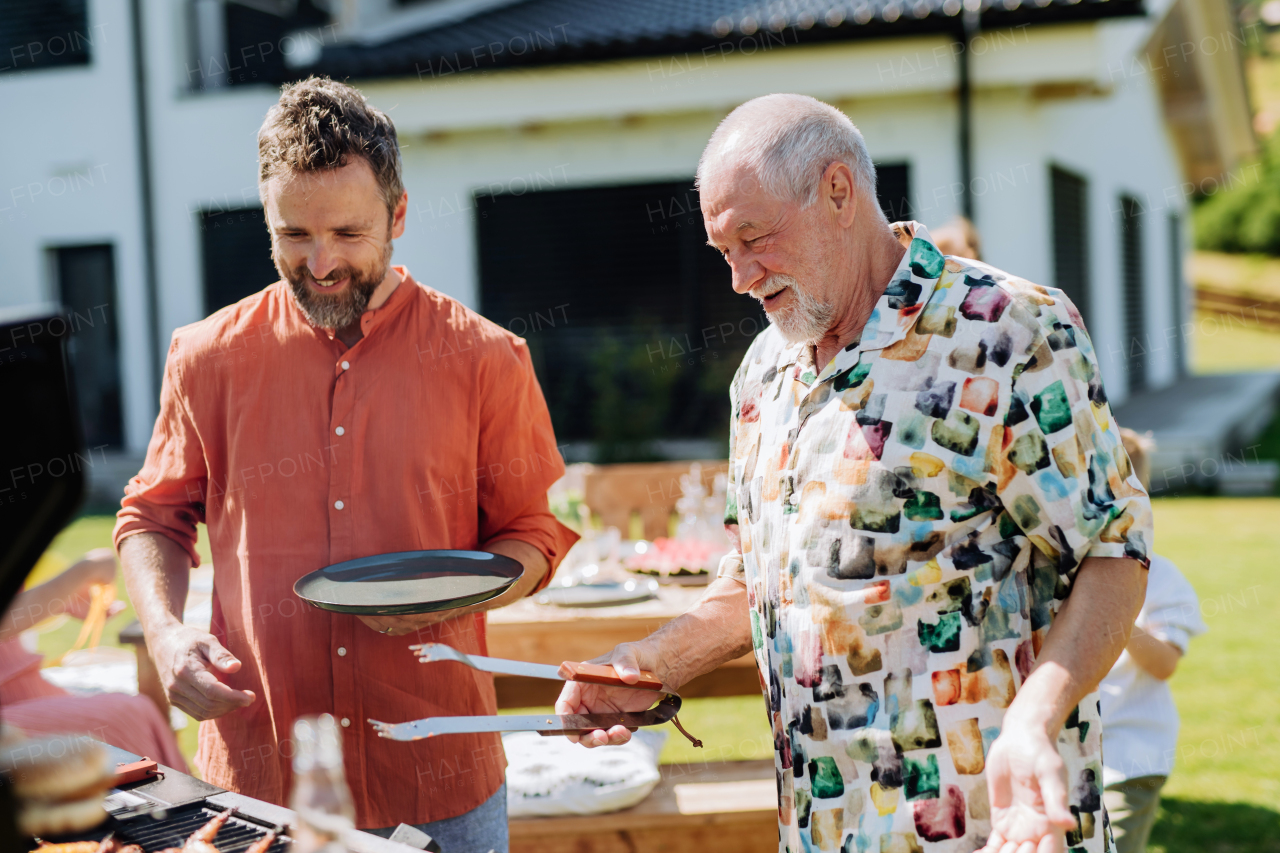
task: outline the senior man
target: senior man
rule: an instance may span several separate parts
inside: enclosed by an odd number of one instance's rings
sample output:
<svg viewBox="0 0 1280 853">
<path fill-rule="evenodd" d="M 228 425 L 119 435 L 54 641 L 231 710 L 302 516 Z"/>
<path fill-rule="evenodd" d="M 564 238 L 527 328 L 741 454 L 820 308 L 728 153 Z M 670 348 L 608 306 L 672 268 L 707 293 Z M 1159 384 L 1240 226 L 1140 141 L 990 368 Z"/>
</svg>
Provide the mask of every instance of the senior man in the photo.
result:
<svg viewBox="0 0 1280 853">
<path fill-rule="evenodd" d="M 1107 849 L 1096 685 L 1119 654 L 1142 601 L 1151 534 L 1150 504 L 1123 451 L 1081 317 L 1065 296 L 972 260 L 943 257 L 918 223 L 887 223 L 876 202 L 874 168 L 860 133 L 842 113 L 808 97 L 776 94 L 741 105 L 714 132 L 698 167 L 706 233 L 731 266 L 734 289 L 761 300 L 772 324 L 751 346 L 731 386 L 731 480 L 725 520 L 737 544 L 699 605 L 641 642 L 620 646 L 605 658 L 631 683 L 643 667 L 674 688 L 754 647 L 775 741 L 781 851 L 986 851 L 1017 853 Z M 637 708 L 636 691 L 568 684 L 556 706 L 562 713 Z M 624 742 L 625 728 L 584 735 L 587 746 Z"/>
<path fill-rule="evenodd" d="M 346 775 L 354 796 L 357 826 L 389 833 L 400 822 L 419 825 L 449 852 L 506 850 L 505 758 L 497 734 L 472 734 L 408 744 L 377 739 L 364 720 L 495 713 L 493 679 L 460 666 L 421 667 L 406 649 L 405 634 L 484 654 L 484 608 L 503 605 L 540 587 L 576 537 L 551 516 L 545 490 L 564 471 L 525 342 L 389 264 L 395 239 L 404 233 L 407 201 L 394 125 L 353 87 L 314 77 L 286 88 L 259 131 L 259 182 L 280 282 L 173 334 L 161 395 L 161 409 L 144 466 L 127 487 L 115 534 L 129 591 L 171 702 L 201 722 L 197 762 L 208 782 L 282 805 L 290 788 L 291 726 L 298 715 L 329 712 L 343 725 Z M 525 573 L 506 593 L 482 606 L 419 616 L 356 618 L 303 605 L 291 590 L 297 578 L 323 566 L 373 554 L 424 549 L 481 549 L 519 560 Z M 198 564 L 196 522 L 206 522 L 215 567 L 211 632 L 182 624 L 189 568 Z"/>
</svg>

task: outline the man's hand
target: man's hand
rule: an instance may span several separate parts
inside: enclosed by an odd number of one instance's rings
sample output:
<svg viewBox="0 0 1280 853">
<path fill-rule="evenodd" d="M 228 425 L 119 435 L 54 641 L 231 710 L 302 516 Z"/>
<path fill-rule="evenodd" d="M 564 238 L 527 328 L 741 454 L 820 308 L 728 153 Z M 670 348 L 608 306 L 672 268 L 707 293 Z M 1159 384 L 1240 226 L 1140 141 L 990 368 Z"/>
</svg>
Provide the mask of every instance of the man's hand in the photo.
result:
<svg viewBox="0 0 1280 853">
<path fill-rule="evenodd" d="M 694 678 L 750 651 L 752 643 L 746 585 L 732 579 L 718 578 L 710 584 L 705 595 L 690 611 L 673 620 L 642 641 L 618 645 L 610 654 L 590 662 L 612 665 L 623 681 L 632 685 L 639 680 L 640 669 L 652 672 L 668 689 L 675 690 Z M 606 713 L 616 711 L 642 711 L 652 707 L 660 696 L 657 692 L 568 682 L 555 705 L 558 714 Z M 597 730 L 573 739 L 589 747 L 624 744 L 631 738 L 626 727 L 616 726 L 606 730 Z"/>
<path fill-rule="evenodd" d="M 644 711 L 652 707 L 663 695 L 654 691 L 622 688 L 568 681 L 555 705 L 556 714 L 577 714 Z M 633 684 L 639 680 L 642 669 L 653 673 L 667 682 L 668 675 L 660 669 L 661 663 L 655 647 L 642 641 L 638 643 L 622 643 L 607 655 L 588 662 L 611 665 L 624 683 Z M 629 741 L 631 733 L 626 727 L 619 725 L 606 730 L 598 730 L 582 735 L 568 735 L 569 739 L 590 748 L 606 745 L 622 745 Z"/>
<path fill-rule="evenodd" d="M 252 691 L 233 689 L 219 680 L 218 675 L 236 673 L 242 664 L 212 635 L 184 625 L 179 625 L 152 639 L 148 646 L 171 704 L 198 720 L 212 719 L 250 705 L 256 698 Z"/>
<path fill-rule="evenodd" d="M 1001 733 L 994 742 L 985 761 L 993 831 L 982 853 L 1061 853 L 1065 847 L 1065 831 L 1077 826 L 1068 808 L 1066 769 L 1056 747 L 1056 738 L 1072 711 L 1106 674 L 1119 655 L 1143 601 L 1147 571 L 1133 559 L 1088 557 L 1082 561 L 1073 589 L 1054 620 L 1038 656 L 1035 668 L 1022 684 L 1004 716 Z"/>
<path fill-rule="evenodd" d="M 986 760 L 986 773 L 990 800 L 992 832 L 981 853 L 1062 853 L 1065 849 L 1065 831 L 1076 828 L 1076 821 L 1067 806 L 1067 782 L 1065 766 L 1052 740 L 1042 729 L 1015 723 L 1006 726 L 992 745 Z"/>
</svg>

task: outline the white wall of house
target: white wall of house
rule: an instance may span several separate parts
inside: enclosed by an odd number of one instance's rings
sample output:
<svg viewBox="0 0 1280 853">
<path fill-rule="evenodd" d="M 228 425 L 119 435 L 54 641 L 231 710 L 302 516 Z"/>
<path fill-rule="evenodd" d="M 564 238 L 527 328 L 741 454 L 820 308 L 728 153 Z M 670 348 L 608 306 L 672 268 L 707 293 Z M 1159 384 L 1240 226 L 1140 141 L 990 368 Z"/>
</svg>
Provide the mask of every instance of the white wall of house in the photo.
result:
<svg viewBox="0 0 1280 853">
<path fill-rule="evenodd" d="M 57 294 L 49 250 L 57 247 L 108 243 L 114 246 L 116 296 L 114 311 L 119 327 L 125 435 L 129 446 L 144 447 L 151 431 L 155 407 L 149 356 L 146 301 L 131 56 L 132 46 L 127 4 L 92 0 L 84 39 L 90 42 L 91 65 L 0 74 L 0 100 L 5 110 L 5 132 L 0 135 L 0 306 L 13 307 L 53 301 Z"/>
<path fill-rule="evenodd" d="M 368 83 L 364 91 L 395 120 L 401 136 L 410 206 L 407 228 L 394 253 L 420 280 L 473 306 L 477 300 L 474 193 L 688 178 L 714 125 L 738 102 L 772 91 L 801 91 L 837 104 L 860 126 L 877 161 L 910 163 L 914 215 L 931 226 L 947 221 L 959 210 L 954 56 L 945 38 L 933 37 L 756 51 L 751 55 L 685 57 Z M 1059 25 L 987 34 L 974 46 L 974 186 L 977 219 L 990 263 L 1039 282 L 1053 284 L 1047 167 L 1053 161 L 1087 176 L 1090 187 L 1094 336 L 1112 399 L 1126 396 L 1122 362 L 1105 354 L 1120 347 L 1119 224 L 1113 214 L 1121 190 L 1156 199 L 1181 179 L 1150 80 L 1108 78 L 1108 64 L 1149 30 L 1145 20 Z M 0 196 L 0 306 L 44 298 L 43 246 L 106 239 L 117 246 L 129 447 L 145 448 L 155 410 L 145 349 L 147 344 L 126 17 L 106 0 L 91 0 L 92 15 L 113 34 L 88 68 L 0 80 L 11 114 L 28 115 L 42 127 L 0 138 L 0 178 L 6 187 L 47 180 L 67 164 L 107 164 L 108 181 L 75 196 L 30 203 L 13 217 Z M 181 4 L 149 2 L 146 19 L 162 336 L 203 316 L 198 211 L 257 205 L 255 132 L 277 93 L 267 85 L 188 94 L 191 71 Z M 1145 230 L 1149 331 L 1155 340 L 1172 321 L 1164 215 Z M 1153 355 L 1152 384 L 1168 382 L 1175 368 L 1165 352 Z"/>
</svg>

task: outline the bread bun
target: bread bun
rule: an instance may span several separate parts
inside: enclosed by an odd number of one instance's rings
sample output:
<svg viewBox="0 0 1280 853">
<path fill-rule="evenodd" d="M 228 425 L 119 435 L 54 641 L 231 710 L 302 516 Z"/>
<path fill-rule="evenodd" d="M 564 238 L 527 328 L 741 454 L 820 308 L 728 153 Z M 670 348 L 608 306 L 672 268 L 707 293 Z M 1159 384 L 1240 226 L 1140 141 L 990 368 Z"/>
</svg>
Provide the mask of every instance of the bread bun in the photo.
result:
<svg viewBox="0 0 1280 853">
<path fill-rule="evenodd" d="M 92 797 L 87 799 L 65 802 L 24 801 L 17 814 L 17 824 L 20 832 L 27 836 L 53 836 L 87 830 L 103 822 L 107 816 L 101 797 Z"/>
<path fill-rule="evenodd" d="M 102 745 L 84 735 L 61 735 L 27 740 L 0 750 L 0 771 L 8 776 L 18 797 L 24 800 L 56 801 L 83 798 L 87 792 L 105 790 L 114 774 L 108 754 Z"/>
</svg>

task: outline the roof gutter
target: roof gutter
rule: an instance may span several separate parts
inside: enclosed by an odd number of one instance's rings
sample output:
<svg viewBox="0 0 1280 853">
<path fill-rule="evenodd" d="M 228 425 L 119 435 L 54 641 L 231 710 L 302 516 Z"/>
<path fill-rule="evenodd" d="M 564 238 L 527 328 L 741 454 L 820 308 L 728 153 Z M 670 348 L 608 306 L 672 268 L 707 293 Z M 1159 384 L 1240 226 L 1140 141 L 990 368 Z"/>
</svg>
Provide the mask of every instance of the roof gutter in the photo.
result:
<svg viewBox="0 0 1280 853">
<path fill-rule="evenodd" d="M 149 362 L 154 398 L 159 399 L 162 372 L 158 285 L 156 270 L 156 249 L 154 203 L 152 186 L 148 101 L 147 94 L 142 0 L 130 0 L 131 25 L 134 54 L 134 85 L 139 184 L 140 207 L 142 216 L 144 281 L 147 305 Z"/>
</svg>

